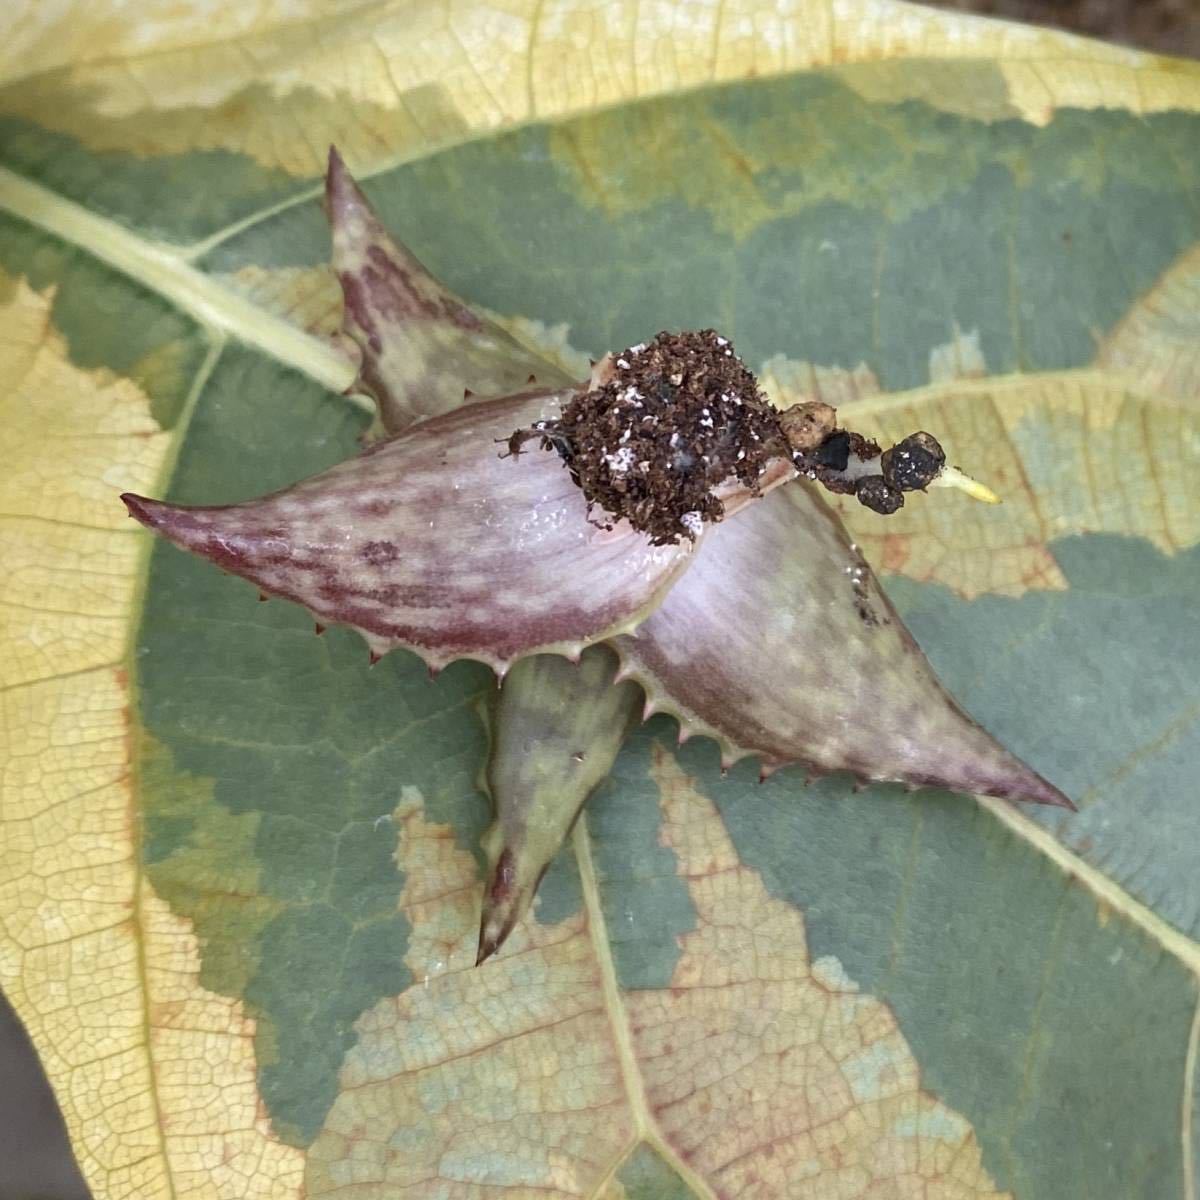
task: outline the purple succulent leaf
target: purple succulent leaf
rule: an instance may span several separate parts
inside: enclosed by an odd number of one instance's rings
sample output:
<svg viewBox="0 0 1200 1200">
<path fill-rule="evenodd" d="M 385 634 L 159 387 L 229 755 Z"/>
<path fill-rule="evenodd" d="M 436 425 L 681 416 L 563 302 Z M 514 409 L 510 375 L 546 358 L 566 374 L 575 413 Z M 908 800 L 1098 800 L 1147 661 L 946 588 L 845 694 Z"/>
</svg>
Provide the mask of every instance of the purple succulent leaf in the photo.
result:
<svg viewBox="0 0 1200 1200">
<path fill-rule="evenodd" d="M 576 665 L 557 655 L 530 656 L 515 665 L 503 682 L 495 716 L 487 779 L 496 819 L 482 840 L 488 863 L 488 879 L 483 898 L 477 962 L 482 962 L 495 953 L 530 906 L 543 874 L 563 844 L 588 796 L 607 777 L 626 734 L 641 709 L 641 691 L 632 683 L 614 684 L 616 658 L 607 647 L 592 646 Z"/>
<path fill-rule="evenodd" d="M 819 773 L 849 771 L 863 780 L 886 781 L 1072 807 L 1060 791 L 1002 747 L 958 706 L 939 681 L 836 515 L 808 484 L 783 487 L 736 519 L 714 528 L 699 548 L 690 570 L 633 637 L 621 636 L 613 642 L 622 660 L 621 678 L 634 677 L 647 692 L 646 714 L 664 710 L 679 717 L 682 739 L 701 732 L 719 741 L 726 765 L 752 753 L 761 757 L 765 773 L 794 762 Z"/>
<path fill-rule="evenodd" d="M 255 583 L 264 593 L 299 602 L 323 625 L 344 624 L 360 631 L 375 656 L 401 645 L 418 652 L 433 668 L 462 657 L 482 660 L 502 673 L 520 656 L 549 650 L 576 657 L 584 646 L 639 624 L 692 559 L 691 543 L 653 547 L 642 533 L 606 533 L 589 522 L 584 498 L 556 453 L 530 446 L 515 459 L 501 456 L 501 443 L 515 428 L 557 415 L 565 394 L 542 391 L 476 403 L 423 423 L 317 476 L 260 499 L 221 507 L 181 507 L 136 496 L 124 496 L 132 516 L 179 546 Z"/>
<path fill-rule="evenodd" d="M 326 210 L 332 233 L 332 264 L 344 296 L 343 329 L 361 351 L 360 373 L 352 390 L 363 390 L 376 401 L 381 427 L 389 434 L 400 433 L 416 422 L 462 406 L 465 390 L 482 397 L 510 395 L 529 386 L 533 376 L 539 386 L 555 389 L 572 385 L 573 380 L 446 289 L 410 252 L 387 232 L 335 149 L 331 149 L 326 180 Z"/>
</svg>

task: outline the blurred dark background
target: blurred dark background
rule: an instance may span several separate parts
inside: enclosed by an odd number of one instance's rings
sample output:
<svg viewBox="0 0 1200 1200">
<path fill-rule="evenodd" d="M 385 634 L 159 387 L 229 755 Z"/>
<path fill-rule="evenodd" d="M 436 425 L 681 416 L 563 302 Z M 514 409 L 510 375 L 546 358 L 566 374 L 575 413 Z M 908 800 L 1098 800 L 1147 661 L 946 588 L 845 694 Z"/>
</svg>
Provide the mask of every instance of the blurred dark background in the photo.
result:
<svg viewBox="0 0 1200 1200">
<path fill-rule="evenodd" d="M 61 1116 L 24 1030 L 7 1001 L 0 994 L 0 1200 L 86 1200 L 89 1195 L 70 1152 Z"/>
<path fill-rule="evenodd" d="M 1200 57 L 1200 0 L 923 0 L 933 5 L 1032 23 L 1058 26 L 1078 33 L 1170 54 Z"/>
<path fill-rule="evenodd" d="M 24 1030 L 7 1003 L 0 995 L 0 1200 L 88 1200 L 88 1193 L 70 1154 L 62 1120 Z M 937 6 L 1064 28 L 1071 31 L 1161 52 L 1200 58 L 1200 0 L 924 0 Z"/>
</svg>

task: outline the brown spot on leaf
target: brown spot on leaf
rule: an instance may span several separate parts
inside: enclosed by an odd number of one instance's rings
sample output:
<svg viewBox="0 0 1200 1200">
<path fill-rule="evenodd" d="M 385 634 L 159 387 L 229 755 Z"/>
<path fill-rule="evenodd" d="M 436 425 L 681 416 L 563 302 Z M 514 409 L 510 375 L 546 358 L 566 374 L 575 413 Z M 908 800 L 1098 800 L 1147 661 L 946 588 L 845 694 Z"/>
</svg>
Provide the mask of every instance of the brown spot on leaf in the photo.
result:
<svg viewBox="0 0 1200 1200">
<path fill-rule="evenodd" d="M 375 566 L 390 564 L 399 558 L 400 552 L 397 546 L 393 542 L 382 540 L 366 542 L 362 548 L 362 555 L 366 562 Z"/>
</svg>

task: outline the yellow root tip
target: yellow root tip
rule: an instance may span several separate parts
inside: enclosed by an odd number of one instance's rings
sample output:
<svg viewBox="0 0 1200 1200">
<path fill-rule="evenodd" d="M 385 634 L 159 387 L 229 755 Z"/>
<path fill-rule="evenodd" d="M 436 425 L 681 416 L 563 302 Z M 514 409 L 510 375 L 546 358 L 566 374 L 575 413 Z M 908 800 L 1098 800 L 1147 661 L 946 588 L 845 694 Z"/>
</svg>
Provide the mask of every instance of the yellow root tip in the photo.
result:
<svg viewBox="0 0 1200 1200">
<path fill-rule="evenodd" d="M 1001 498 L 988 487 L 962 472 L 956 467 L 946 466 L 938 476 L 931 482 L 930 486 L 953 488 L 964 492 L 973 499 L 989 504 L 1001 504 Z"/>
</svg>

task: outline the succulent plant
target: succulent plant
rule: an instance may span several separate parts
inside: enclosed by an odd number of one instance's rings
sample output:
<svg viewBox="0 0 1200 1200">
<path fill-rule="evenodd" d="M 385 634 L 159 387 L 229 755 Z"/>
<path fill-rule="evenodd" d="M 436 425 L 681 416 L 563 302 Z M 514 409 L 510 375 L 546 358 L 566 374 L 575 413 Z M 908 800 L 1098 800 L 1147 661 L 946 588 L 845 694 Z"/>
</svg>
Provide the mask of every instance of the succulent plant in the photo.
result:
<svg viewBox="0 0 1200 1200">
<path fill-rule="evenodd" d="M 903 505 L 905 493 L 950 483 L 988 499 L 988 491 L 951 468 L 937 439 L 920 430 L 887 450 L 838 424 L 835 410 L 817 400 L 773 410 L 727 339 L 712 330 L 660 334 L 595 362 L 589 380 L 570 380 L 448 291 L 384 228 L 334 150 L 325 187 L 335 267 L 344 296 L 344 329 L 362 354 L 356 387 L 374 398 L 381 435 L 350 461 L 258 500 L 216 507 L 178 506 L 126 493 L 130 514 L 177 545 L 310 610 L 318 626 L 347 625 L 363 635 L 373 660 L 398 646 L 421 654 L 433 674 L 459 657 L 485 661 L 500 679 L 489 773 L 496 821 L 484 840 L 491 870 L 483 899 L 478 962 L 496 952 L 531 902 L 541 877 L 638 716 L 667 711 L 678 720 L 680 742 L 700 733 L 719 742 L 723 767 L 756 754 L 764 775 L 795 763 L 815 774 L 847 770 L 863 781 L 890 781 L 1071 808 L 1070 800 L 973 722 L 942 686 L 819 488 L 852 494 L 883 515 Z"/>
</svg>

